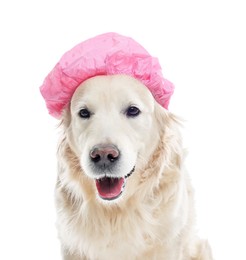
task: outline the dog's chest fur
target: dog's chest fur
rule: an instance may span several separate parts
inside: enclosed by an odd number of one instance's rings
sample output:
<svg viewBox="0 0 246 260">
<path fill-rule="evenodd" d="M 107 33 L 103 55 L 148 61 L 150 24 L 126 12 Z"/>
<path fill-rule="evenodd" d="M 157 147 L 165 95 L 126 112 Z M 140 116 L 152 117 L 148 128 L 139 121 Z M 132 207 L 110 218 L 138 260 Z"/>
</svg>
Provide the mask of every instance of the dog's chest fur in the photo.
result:
<svg viewBox="0 0 246 260">
<path fill-rule="evenodd" d="M 87 204 L 73 205 L 72 200 L 70 205 L 60 211 L 58 221 L 60 235 L 65 246 L 77 254 L 85 255 L 90 259 L 141 259 L 155 249 L 157 254 L 163 255 L 167 251 L 168 245 L 172 247 L 176 244 L 175 247 L 179 246 L 177 236 L 180 235 L 180 231 L 185 223 L 177 223 L 178 219 L 174 218 L 165 219 L 165 209 L 161 212 L 151 211 L 145 206 L 137 208 L 130 206 L 126 209 L 121 209 L 116 207 L 111 209 L 103 209 L 99 205 Z"/>
<path fill-rule="evenodd" d="M 68 161 L 60 160 L 60 173 L 57 188 L 58 225 L 59 235 L 64 247 L 73 254 L 79 254 L 87 259 L 149 259 L 158 259 L 158 256 L 168 255 L 170 260 L 175 259 L 179 259 L 175 252 L 180 252 L 180 237 L 185 235 L 185 227 L 188 223 L 189 217 L 186 210 L 189 202 L 189 195 L 181 179 L 179 182 L 172 181 L 169 183 L 160 183 L 151 196 L 147 195 L 147 191 L 149 191 L 148 182 L 142 184 L 141 192 L 137 193 L 125 203 L 110 205 L 103 204 L 94 197 L 95 191 L 89 190 L 88 179 L 73 175 L 73 171 L 77 173 L 79 169 L 71 168 L 70 163 L 74 161 L 68 157 Z M 170 254 L 175 254 L 172 259 Z M 146 196 L 143 195 L 145 189 Z M 168 248 L 172 248 L 171 253 Z M 177 251 L 172 249 L 177 247 Z M 91 193 L 91 197 L 87 196 Z"/>
</svg>

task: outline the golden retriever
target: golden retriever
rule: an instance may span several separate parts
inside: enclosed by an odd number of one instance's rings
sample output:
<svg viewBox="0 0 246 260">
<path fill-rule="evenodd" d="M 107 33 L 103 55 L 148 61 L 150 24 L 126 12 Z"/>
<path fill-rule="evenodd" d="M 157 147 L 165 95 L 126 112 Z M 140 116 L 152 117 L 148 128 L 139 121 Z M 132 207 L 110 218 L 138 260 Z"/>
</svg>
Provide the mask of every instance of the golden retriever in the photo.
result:
<svg viewBox="0 0 246 260">
<path fill-rule="evenodd" d="M 63 112 L 61 124 L 63 132 L 58 151 L 58 177 L 56 189 L 56 197 L 58 216 L 57 226 L 64 260 L 79 260 L 83 259 L 100 260 L 132 260 L 136 259 L 177 260 L 212 260 L 210 248 L 206 241 L 199 240 L 196 235 L 194 224 L 193 190 L 183 164 L 184 156 L 180 134 L 178 128 L 179 124 L 176 117 L 157 103 L 148 89 L 139 81 L 130 76 L 118 75 L 111 76 L 97 76 L 84 81 L 76 90 L 69 105 Z"/>
</svg>

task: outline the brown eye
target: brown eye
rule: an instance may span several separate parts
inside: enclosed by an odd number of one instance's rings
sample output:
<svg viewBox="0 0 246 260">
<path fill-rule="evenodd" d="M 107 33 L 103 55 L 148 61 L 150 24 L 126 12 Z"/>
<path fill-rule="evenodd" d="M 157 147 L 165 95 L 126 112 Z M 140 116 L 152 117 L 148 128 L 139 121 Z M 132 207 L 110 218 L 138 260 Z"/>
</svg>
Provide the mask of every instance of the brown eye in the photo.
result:
<svg viewBox="0 0 246 260">
<path fill-rule="evenodd" d="M 141 112 L 136 106 L 131 106 L 127 108 L 126 112 L 126 116 L 129 117 L 134 117 L 138 116 Z"/>
<path fill-rule="evenodd" d="M 79 114 L 80 117 L 84 119 L 86 119 L 90 118 L 91 114 L 89 110 L 85 108 L 83 109 L 81 109 L 78 114 Z"/>
</svg>

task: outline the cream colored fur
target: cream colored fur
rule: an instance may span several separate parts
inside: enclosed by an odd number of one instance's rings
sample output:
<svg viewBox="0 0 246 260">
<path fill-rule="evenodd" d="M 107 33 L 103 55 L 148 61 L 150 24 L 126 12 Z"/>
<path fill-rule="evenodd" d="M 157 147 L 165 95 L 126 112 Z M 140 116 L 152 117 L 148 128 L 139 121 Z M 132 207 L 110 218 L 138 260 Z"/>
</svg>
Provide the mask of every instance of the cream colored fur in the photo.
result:
<svg viewBox="0 0 246 260">
<path fill-rule="evenodd" d="M 56 192 L 58 219 L 57 224 L 64 260 L 79 260 L 83 259 L 100 260 L 132 260 L 136 259 L 167 260 L 212 260 L 210 249 L 207 243 L 197 238 L 194 226 L 194 217 L 193 190 L 188 176 L 183 166 L 184 154 L 180 135 L 178 129 L 178 121 L 175 116 L 160 106 L 154 99 L 148 89 L 138 81 L 129 76 L 98 76 L 85 81 L 76 91 L 68 108 L 64 111 L 61 125 L 63 133 L 58 152 L 58 176 Z M 99 198 L 95 184 L 94 175 L 88 160 L 90 150 L 92 146 L 100 143 L 111 143 L 118 147 L 122 155 L 119 169 L 116 175 L 120 177 L 126 175 L 135 165 L 135 171 L 127 180 L 125 190 L 119 199 L 107 202 Z M 124 112 L 128 105 L 135 105 L 141 110 L 141 114 L 134 118 L 128 118 Z M 84 106 L 94 112 L 90 119 L 79 118 L 78 111 Z"/>
</svg>

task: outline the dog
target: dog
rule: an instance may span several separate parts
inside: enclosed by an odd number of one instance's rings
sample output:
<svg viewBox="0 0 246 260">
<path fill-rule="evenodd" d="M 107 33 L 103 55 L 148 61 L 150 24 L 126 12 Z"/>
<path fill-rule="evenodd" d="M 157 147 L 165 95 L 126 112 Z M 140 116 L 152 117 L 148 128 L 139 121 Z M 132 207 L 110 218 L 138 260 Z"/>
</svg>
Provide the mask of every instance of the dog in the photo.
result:
<svg viewBox="0 0 246 260">
<path fill-rule="evenodd" d="M 195 226 L 195 216 L 193 191 L 188 174 L 185 169 L 184 162 L 185 153 L 182 144 L 182 140 L 179 130 L 180 120 L 174 115 L 159 104 L 145 85 L 133 77 L 125 75 L 100 75 L 90 78 L 81 83 L 74 93 L 69 104 L 63 111 L 60 125 L 62 132 L 57 154 L 58 160 L 58 175 L 56 188 L 57 228 L 62 247 L 63 260 L 80 260 L 85 259 L 98 260 L 133 259 L 180 260 L 212 260 L 211 250 L 207 241 L 200 240 L 197 236 Z"/>
</svg>

